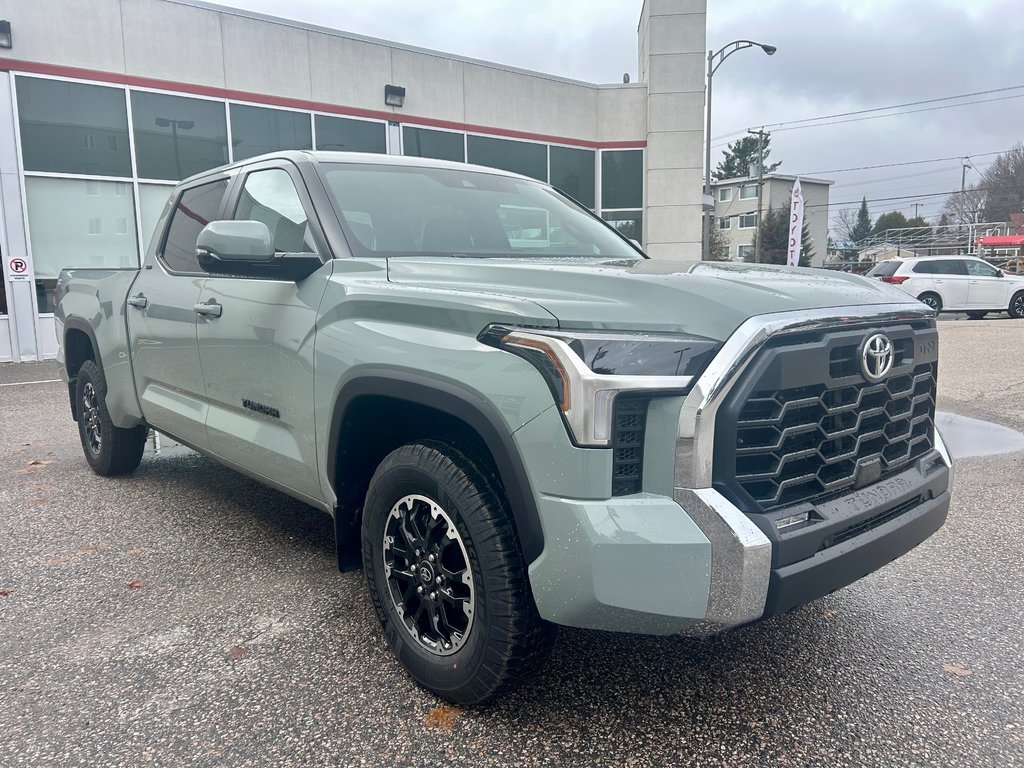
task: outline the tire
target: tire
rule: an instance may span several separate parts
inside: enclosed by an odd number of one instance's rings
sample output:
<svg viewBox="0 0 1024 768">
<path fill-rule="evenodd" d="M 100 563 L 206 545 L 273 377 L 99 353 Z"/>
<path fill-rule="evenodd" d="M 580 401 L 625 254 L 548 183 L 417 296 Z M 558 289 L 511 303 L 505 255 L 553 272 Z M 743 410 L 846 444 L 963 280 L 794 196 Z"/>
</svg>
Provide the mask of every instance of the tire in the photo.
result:
<svg viewBox="0 0 1024 768">
<path fill-rule="evenodd" d="M 972 320 L 979 320 L 984 318 L 988 313 L 983 311 L 974 311 L 967 313 L 968 318 Z"/>
<path fill-rule="evenodd" d="M 917 297 L 918 300 L 930 307 L 938 313 L 942 311 L 942 301 L 938 294 L 931 292 L 925 292 Z"/>
<path fill-rule="evenodd" d="M 104 377 L 94 361 L 88 359 L 81 367 L 78 373 L 76 387 L 76 398 L 79 433 L 85 457 L 91 468 L 99 475 L 110 476 L 126 474 L 134 471 L 141 461 L 149 428 L 143 425 L 132 428 L 119 428 L 113 424 L 105 403 L 106 389 Z"/>
<path fill-rule="evenodd" d="M 401 446 L 384 458 L 371 479 L 366 497 L 361 530 L 363 564 L 370 596 L 391 649 L 408 672 L 419 684 L 449 702 L 462 705 L 477 705 L 513 687 L 540 669 L 552 650 L 557 629 L 540 618 L 530 592 L 526 564 L 497 479 L 473 450 L 445 441 L 429 440 Z"/>
<path fill-rule="evenodd" d="M 1008 309 L 1008 313 L 1011 318 L 1019 319 L 1024 318 L 1024 291 L 1020 291 L 1012 297 Z"/>
</svg>

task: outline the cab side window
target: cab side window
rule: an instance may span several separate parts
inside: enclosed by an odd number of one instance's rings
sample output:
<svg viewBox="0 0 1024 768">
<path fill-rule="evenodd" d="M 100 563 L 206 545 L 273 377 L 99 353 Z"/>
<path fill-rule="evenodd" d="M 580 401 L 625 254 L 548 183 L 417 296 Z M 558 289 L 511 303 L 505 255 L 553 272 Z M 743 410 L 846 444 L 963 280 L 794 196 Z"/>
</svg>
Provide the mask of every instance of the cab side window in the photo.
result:
<svg viewBox="0 0 1024 768">
<path fill-rule="evenodd" d="M 199 233 L 209 222 L 217 220 L 223 198 L 228 185 L 227 179 L 185 189 L 180 196 L 173 212 L 161 256 L 168 269 L 175 272 L 195 273 L 202 272 L 196 257 L 196 244 Z"/>
<path fill-rule="evenodd" d="M 276 168 L 252 172 L 247 176 L 234 216 L 234 220 L 255 220 L 266 224 L 273 238 L 276 251 L 288 253 L 317 253 L 305 211 L 292 179 L 285 170 Z"/>
<path fill-rule="evenodd" d="M 968 274 L 973 277 L 999 277 L 999 270 L 986 263 L 981 261 L 969 260 L 965 262 Z"/>
</svg>

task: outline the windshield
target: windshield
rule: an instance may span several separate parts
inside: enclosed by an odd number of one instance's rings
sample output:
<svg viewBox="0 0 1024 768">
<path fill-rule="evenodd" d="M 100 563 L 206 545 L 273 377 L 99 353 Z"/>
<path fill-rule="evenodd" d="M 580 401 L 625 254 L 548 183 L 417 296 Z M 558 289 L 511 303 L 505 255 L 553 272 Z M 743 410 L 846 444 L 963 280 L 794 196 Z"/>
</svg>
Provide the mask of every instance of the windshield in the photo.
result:
<svg viewBox="0 0 1024 768">
<path fill-rule="evenodd" d="M 350 244 L 358 256 L 434 255 L 544 257 L 592 257 L 638 259 L 642 257 L 627 241 L 584 209 L 540 183 L 472 170 L 389 165 L 336 163 L 323 165 L 326 185 L 332 195 Z"/>
</svg>

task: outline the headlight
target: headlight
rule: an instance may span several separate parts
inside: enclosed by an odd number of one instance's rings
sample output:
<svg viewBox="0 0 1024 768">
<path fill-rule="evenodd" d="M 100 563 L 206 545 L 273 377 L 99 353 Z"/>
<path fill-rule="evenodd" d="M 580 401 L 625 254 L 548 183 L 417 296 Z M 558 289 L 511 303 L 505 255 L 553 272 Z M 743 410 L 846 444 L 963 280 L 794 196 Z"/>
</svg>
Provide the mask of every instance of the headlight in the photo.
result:
<svg viewBox="0 0 1024 768">
<path fill-rule="evenodd" d="M 517 328 L 496 325 L 488 327 L 479 337 L 482 342 L 515 354 L 531 362 L 546 380 L 577 445 L 607 447 L 611 440 L 613 404 L 617 395 L 626 392 L 644 392 L 667 394 L 685 394 L 722 345 L 718 341 L 690 335 L 631 332 L 576 331 Z"/>
</svg>

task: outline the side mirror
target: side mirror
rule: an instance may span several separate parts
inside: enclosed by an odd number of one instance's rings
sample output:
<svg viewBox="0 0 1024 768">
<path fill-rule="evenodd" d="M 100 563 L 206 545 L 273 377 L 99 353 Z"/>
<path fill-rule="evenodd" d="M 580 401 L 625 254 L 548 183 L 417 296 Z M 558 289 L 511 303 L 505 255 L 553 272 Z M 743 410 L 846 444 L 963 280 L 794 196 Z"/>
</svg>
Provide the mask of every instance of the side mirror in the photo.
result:
<svg viewBox="0 0 1024 768">
<path fill-rule="evenodd" d="M 197 238 L 196 253 L 199 266 L 208 273 L 226 275 L 296 281 L 304 279 L 321 267 L 323 263 L 316 253 L 298 253 L 294 254 L 276 253 L 273 238 L 266 223 L 251 220 L 235 221 L 226 220 L 211 222 L 204 227 Z"/>
<path fill-rule="evenodd" d="M 221 261 L 266 263 L 273 259 L 275 252 L 273 238 L 266 224 L 258 221 L 234 221 L 227 220 L 211 222 L 204 227 L 197 239 L 197 255 L 201 260 L 205 255 Z"/>
</svg>

